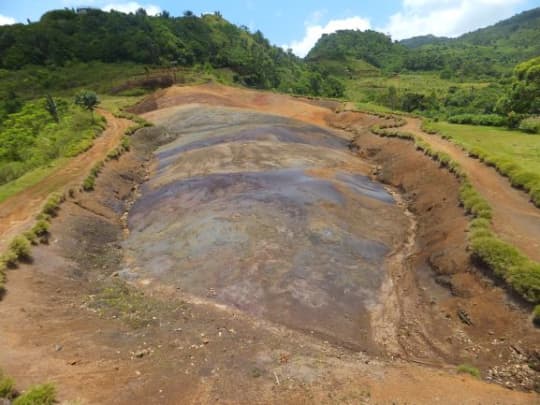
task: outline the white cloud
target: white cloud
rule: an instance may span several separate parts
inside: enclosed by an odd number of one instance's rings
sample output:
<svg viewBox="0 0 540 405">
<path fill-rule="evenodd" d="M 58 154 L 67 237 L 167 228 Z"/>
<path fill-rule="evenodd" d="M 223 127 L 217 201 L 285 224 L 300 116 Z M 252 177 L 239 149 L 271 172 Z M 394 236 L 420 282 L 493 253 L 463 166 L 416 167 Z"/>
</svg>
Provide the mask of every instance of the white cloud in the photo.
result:
<svg viewBox="0 0 540 405">
<path fill-rule="evenodd" d="M 131 1 L 133 2 L 117 3 L 112 3 L 102 7 L 102 10 L 107 11 L 114 10 L 119 11 L 125 13 L 133 13 L 137 11 L 137 10 L 141 8 L 145 9 L 148 15 L 156 15 L 162 12 L 160 7 L 152 4 L 142 5 L 137 2 Z"/>
<path fill-rule="evenodd" d="M 0 26 L 3 25 L 9 25 L 17 23 L 15 22 L 17 21 L 13 18 L 6 16 L 0 14 Z"/>
<path fill-rule="evenodd" d="M 403 0 L 401 10 L 390 17 L 389 23 L 379 30 L 390 34 L 393 39 L 402 39 L 420 35 L 430 34 L 454 37 L 469 31 L 495 23 L 500 20 L 512 16 L 515 11 L 515 6 L 526 0 Z"/>
<path fill-rule="evenodd" d="M 341 30 L 365 30 L 370 28 L 370 20 L 361 17 L 355 16 L 345 19 L 331 20 L 324 26 L 306 23 L 306 28 L 304 38 L 297 41 L 293 41 L 289 44 L 283 46 L 283 48 L 287 49 L 291 48 L 296 55 L 303 57 L 309 52 L 323 34 L 329 34 Z"/>
</svg>

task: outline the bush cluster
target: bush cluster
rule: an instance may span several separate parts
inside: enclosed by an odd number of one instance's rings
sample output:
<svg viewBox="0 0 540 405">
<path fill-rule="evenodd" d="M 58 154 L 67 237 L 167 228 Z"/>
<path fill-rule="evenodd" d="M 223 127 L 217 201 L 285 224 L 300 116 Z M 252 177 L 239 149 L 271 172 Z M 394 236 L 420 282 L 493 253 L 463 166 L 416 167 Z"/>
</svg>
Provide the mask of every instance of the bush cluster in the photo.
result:
<svg viewBox="0 0 540 405">
<path fill-rule="evenodd" d="M 448 120 L 450 123 L 459 124 L 480 125 L 487 126 L 493 126 L 502 127 L 508 125 L 508 120 L 503 116 L 495 114 L 460 114 L 449 117 Z"/>
<path fill-rule="evenodd" d="M 15 387 L 13 379 L 3 374 L 2 370 L 0 370 L 0 400 L 5 400 L 14 405 L 51 405 L 56 403 L 56 388 L 51 384 L 42 384 L 31 387 L 25 392 L 19 394 Z"/>
<path fill-rule="evenodd" d="M 519 129 L 524 132 L 529 133 L 536 134 L 540 134 L 540 116 L 536 116 L 534 117 L 530 117 L 522 120 L 519 125 Z"/>
</svg>

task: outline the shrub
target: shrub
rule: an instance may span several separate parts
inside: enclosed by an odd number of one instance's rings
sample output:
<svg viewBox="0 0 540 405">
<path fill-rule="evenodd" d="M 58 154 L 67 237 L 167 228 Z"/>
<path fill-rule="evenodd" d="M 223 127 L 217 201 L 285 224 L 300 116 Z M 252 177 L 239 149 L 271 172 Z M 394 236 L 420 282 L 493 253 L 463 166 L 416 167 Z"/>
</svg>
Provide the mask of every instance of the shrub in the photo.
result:
<svg viewBox="0 0 540 405">
<path fill-rule="evenodd" d="M 540 134 L 540 116 L 534 116 L 536 117 L 532 117 L 524 119 L 520 122 L 519 127 L 520 130 L 527 133 L 538 134 Z"/>
<path fill-rule="evenodd" d="M 31 388 L 13 401 L 13 405 L 53 405 L 56 401 L 56 391 L 55 387 L 51 384 L 44 384 L 40 385 L 37 385 Z"/>
<path fill-rule="evenodd" d="M 540 305 L 536 305 L 533 312 L 533 323 L 536 325 L 534 326 L 540 327 Z"/>
<path fill-rule="evenodd" d="M 449 117 L 448 120 L 450 123 L 459 124 L 481 125 L 490 126 L 507 126 L 508 122 L 507 118 L 503 116 L 495 114 L 461 114 Z"/>
<path fill-rule="evenodd" d="M 7 399 L 12 399 L 14 392 L 14 383 L 12 379 L 3 375 L 2 371 L 0 369 L 0 398 Z"/>
<path fill-rule="evenodd" d="M 62 193 L 54 193 L 49 197 L 44 206 L 42 210 L 42 213 L 50 216 L 56 216 L 58 210 L 60 205 L 65 199 Z"/>
<path fill-rule="evenodd" d="M 26 259 L 30 258 L 31 246 L 30 242 L 23 234 L 14 238 L 10 244 L 8 250 L 12 252 L 16 255 L 17 259 Z"/>
<path fill-rule="evenodd" d="M 15 252 L 10 249 L 9 249 L 1 256 L 0 257 L 0 263 L 4 264 L 6 266 L 15 266 L 17 262 L 18 258 L 18 257 Z"/>
<path fill-rule="evenodd" d="M 35 224 L 32 229 L 33 233 L 37 236 L 42 236 L 48 234 L 49 230 L 50 224 L 49 222 L 43 219 L 39 219 Z"/>
<path fill-rule="evenodd" d="M 460 373 L 466 373 L 476 378 L 480 378 L 480 373 L 479 369 L 471 365 L 467 364 L 462 364 L 457 367 L 457 372 Z"/>
</svg>

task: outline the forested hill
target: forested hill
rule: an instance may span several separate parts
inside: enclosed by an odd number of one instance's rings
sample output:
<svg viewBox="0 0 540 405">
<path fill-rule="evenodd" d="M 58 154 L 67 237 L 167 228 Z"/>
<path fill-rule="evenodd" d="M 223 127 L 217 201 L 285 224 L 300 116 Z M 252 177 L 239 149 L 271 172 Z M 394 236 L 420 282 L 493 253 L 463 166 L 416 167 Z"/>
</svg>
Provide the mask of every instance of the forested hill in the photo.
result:
<svg viewBox="0 0 540 405">
<path fill-rule="evenodd" d="M 351 63 L 355 60 L 362 60 L 386 72 L 417 71 L 439 71 L 445 76 L 464 76 L 473 78 L 496 77 L 510 74 L 515 64 L 528 59 L 540 55 L 540 7 L 522 13 L 489 27 L 477 30 L 454 39 L 425 36 L 394 42 L 386 35 L 372 31 L 363 32 L 346 30 L 323 36 L 307 56 L 307 60 L 325 65 L 330 61 Z"/>
<path fill-rule="evenodd" d="M 260 88 L 273 88 L 281 91 L 316 95 L 341 96 L 342 85 L 319 69 L 308 65 L 291 53 L 270 44 L 260 31 L 251 34 L 246 27 L 239 27 L 228 22 L 217 12 L 199 17 L 188 11 L 182 17 L 171 17 L 166 11 L 158 16 L 148 16 L 142 8 L 132 15 L 113 11 L 108 13 L 97 9 L 64 9 L 47 12 L 38 22 L 0 27 L 0 68 L 12 70 L 29 65 L 44 65 L 61 66 L 74 62 L 133 62 L 147 65 L 178 66 L 201 65 L 216 69 L 227 68 L 234 72 L 234 80 L 245 85 Z"/>
</svg>

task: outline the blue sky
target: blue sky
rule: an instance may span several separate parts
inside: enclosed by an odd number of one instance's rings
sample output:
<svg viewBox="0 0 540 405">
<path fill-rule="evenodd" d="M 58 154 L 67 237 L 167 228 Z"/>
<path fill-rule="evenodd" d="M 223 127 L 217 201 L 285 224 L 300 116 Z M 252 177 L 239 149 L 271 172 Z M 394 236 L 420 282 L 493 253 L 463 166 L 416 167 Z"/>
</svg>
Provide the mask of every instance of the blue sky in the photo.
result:
<svg viewBox="0 0 540 405">
<path fill-rule="evenodd" d="M 187 9 L 199 14 L 207 12 L 221 11 L 225 18 L 239 25 L 246 25 L 252 30 L 261 30 L 272 43 L 285 47 L 291 47 L 296 54 L 304 56 L 322 34 L 332 32 L 338 29 L 373 29 L 390 34 L 395 40 L 429 33 L 437 35 L 455 36 L 496 22 L 521 11 L 540 6 L 540 0 L 401 0 L 379 1 L 345 0 L 275 0 L 271 1 L 251 0 L 199 0 L 190 2 L 174 0 L 44 0 L 37 1 L 22 0 L 0 0 L 0 25 L 16 22 L 26 22 L 27 18 L 33 21 L 37 20 L 45 11 L 56 8 L 85 6 L 129 12 L 143 6 L 149 14 L 158 13 L 162 10 L 167 10 L 173 15 L 180 15 Z"/>
</svg>

